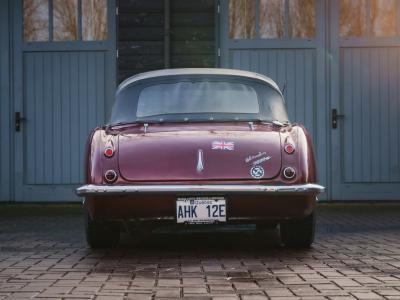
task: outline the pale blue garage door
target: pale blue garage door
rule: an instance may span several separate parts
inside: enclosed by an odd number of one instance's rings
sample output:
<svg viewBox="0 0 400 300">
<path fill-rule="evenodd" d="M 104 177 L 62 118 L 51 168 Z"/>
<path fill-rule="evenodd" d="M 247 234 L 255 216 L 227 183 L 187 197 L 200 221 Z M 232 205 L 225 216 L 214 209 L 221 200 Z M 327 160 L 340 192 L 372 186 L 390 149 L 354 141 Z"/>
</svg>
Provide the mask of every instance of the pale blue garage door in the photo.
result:
<svg viewBox="0 0 400 300">
<path fill-rule="evenodd" d="M 327 131 L 327 124 L 328 114 L 326 97 L 325 56 L 325 1 L 278 0 L 225 0 L 221 2 L 220 19 L 221 63 L 222 67 L 249 70 L 264 74 L 274 79 L 284 91 L 287 107 L 291 120 L 305 124 L 313 137 L 318 163 L 320 183 L 327 185 L 327 173 L 328 169 L 326 147 L 328 142 Z"/>
<path fill-rule="evenodd" d="M 332 129 L 332 198 L 339 200 L 400 200 L 400 44 L 400 1 L 392 0 L 369 1 L 353 0 L 343 0 L 339 1 L 331 1 L 329 9 L 331 16 L 332 24 L 330 33 L 332 38 L 331 103 L 343 116 L 337 122 L 337 129 Z"/>
<path fill-rule="evenodd" d="M 328 188 L 323 198 L 337 200 L 400 200 L 400 194 L 400 49 L 400 1 L 388 0 L 222 0 L 220 14 L 221 65 L 225 67 L 244 69 L 262 73 L 276 80 L 284 92 L 291 120 L 304 123 L 311 133 L 314 141 L 317 158 L 320 182 Z M 334 109 L 337 112 L 336 125 L 332 125 Z"/>
<path fill-rule="evenodd" d="M 104 122 L 112 104 L 115 87 L 115 9 L 113 1 L 77 0 L 66 1 L 56 0 L 21 0 L 14 3 L 16 39 L 14 44 L 15 50 L 15 112 L 21 115 L 21 128 L 15 132 L 16 154 L 15 201 L 65 201 L 78 200 L 74 193 L 74 188 L 84 181 L 84 154 L 86 139 L 91 129 Z"/>
</svg>

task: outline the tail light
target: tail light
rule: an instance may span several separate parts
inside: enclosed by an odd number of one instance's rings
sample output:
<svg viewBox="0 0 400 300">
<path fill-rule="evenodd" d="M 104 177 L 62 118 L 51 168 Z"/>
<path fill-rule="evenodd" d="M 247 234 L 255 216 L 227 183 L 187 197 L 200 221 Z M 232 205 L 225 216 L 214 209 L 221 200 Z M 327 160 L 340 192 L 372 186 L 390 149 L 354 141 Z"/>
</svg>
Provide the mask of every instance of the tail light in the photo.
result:
<svg viewBox="0 0 400 300">
<path fill-rule="evenodd" d="M 116 181 L 117 177 L 118 177 L 117 173 L 113 170 L 107 170 L 104 175 L 105 180 L 109 183 L 111 183 L 115 181 Z"/>
<path fill-rule="evenodd" d="M 287 154 L 291 154 L 294 153 L 295 149 L 294 145 L 290 143 L 286 143 L 284 147 L 284 149 Z"/>
<path fill-rule="evenodd" d="M 286 179 L 293 179 L 295 177 L 296 173 L 294 169 L 295 168 L 290 167 L 286 167 L 283 171 L 283 174 Z"/>
<path fill-rule="evenodd" d="M 109 158 L 113 156 L 114 154 L 114 149 L 111 147 L 107 147 L 106 149 L 105 147 L 104 154 L 105 156 Z"/>
</svg>

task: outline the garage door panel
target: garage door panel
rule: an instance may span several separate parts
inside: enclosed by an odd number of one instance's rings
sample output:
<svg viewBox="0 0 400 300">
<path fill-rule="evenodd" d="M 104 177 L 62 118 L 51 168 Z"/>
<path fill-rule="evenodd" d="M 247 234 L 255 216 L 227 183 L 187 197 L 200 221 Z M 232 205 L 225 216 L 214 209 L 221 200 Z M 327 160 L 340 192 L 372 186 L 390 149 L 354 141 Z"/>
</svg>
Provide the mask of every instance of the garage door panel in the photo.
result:
<svg viewBox="0 0 400 300">
<path fill-rule="evenodd" d="M 400 49 L 396 47 L 377 47 L 375 48 L 341 48 L 341 57 L 342 100 L 345 118 L 342 129 L 343 161 L 344 178 L 346 183 L 387 183 L 400 181 L 399 143 L 400 137 L 399 131 L 400 123 L 398 119 L 399 112 L 399 87 L 400 71 L 399 67 L 400 55 Z"/>
<path fill-rule="evenodd" d="M 284 90 L 286 104 L 290 119 L 294 121 L 303 123 L 309 130 L 313 136 L 315 132 L 314 119 L 314 102 L 316 98 L 315 93 L 315 49 L 255 49 L 249 50 L 235 49 L 229 51 L 230 65 L 233 68 L 253 71 L 258 72 L 270 77 L 277 82 L 282 89 L 285 85 L 285 92 Z"/>
<path fill-rule="evenodd" d="M 83 182 L 83 175 L 84 149 L 87 137 L 91 129 L 104 121 L 105 93 L 105 78 L 104 73 L 105 53 L 100 51 L 86 52 L 24 52 L 24 101 L 26 109 L 27 124 L 26 129 L 26 140 L 24 152 L 26 158 L 26 175 L 25 182 L 30 185 L 53 185 L 76 184 Z"/>
</svg>

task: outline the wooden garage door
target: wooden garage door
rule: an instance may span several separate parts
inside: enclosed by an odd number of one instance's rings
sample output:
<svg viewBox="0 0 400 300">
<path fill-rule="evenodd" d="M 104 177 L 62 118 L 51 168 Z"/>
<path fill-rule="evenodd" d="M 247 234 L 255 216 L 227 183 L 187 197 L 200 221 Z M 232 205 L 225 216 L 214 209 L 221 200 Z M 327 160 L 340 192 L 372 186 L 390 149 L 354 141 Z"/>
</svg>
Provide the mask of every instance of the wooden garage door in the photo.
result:
<svg viewBox="0 0 400 300">
<path fill-rule="evenodd" d="M 221 67 L 249 70 L 264 74 L 274 79 L 283 90 L 290 119 L 294 121 L 303 123 L 311 133 L 315 145 L 319 171 L 320 183 L 327 185 L 327 159 L 326 152 L 328 123 L 325 76 L 325 1 L 313 0 L 225 0 L 221 2 L 220 19 Z"/>
<path fill-rule="evenodd" d="M 78 200 L 74 192 L 75 187 L 83 182 L 84 154 L 86 139 L 91 129 L 104 122 L 112 104 L 115 87 L 115 8 L 113 1 L 101 0 L 21 0 L 14 3 L 16 37 L 15 42 L 15 112 L 22 116 L 21 129 L 15 131 L 16 155 L 15 200 L 20 201 L 65 201 Z"/>
<path fill-rule="evenodd" d="M 400 199 L 400 118 L 400 25 L 399 21 L 400 2 L 395 0 L 337 0 L 330 3 L 333 23 L 331 29 L 332 43 L 332 109 L 336 109 L 341 116 L 337 122 L 337 128 L 332 130 L 332 184 L 333 198 L 340 200 L 391 200 Z"/>
</svg>

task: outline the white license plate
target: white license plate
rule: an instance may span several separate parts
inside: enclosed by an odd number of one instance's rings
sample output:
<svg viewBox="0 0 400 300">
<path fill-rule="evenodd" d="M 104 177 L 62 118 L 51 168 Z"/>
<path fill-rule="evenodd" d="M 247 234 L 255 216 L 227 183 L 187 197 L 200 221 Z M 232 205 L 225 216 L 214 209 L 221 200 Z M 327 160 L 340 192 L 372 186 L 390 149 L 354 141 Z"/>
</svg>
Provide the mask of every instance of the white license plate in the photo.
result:
<svg viewBox="0 0 400 300">
<path fill-rule="evenodd" d="M 222 197 L 186 197 L 182 198 L 177 198 L 176 205 L 177 223 L 187 223 L 202 224 L 222 222 L 226 222 L 226 200 Z"/>
</svg>

